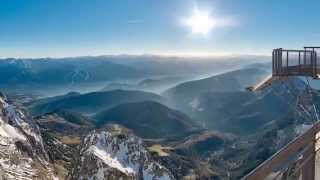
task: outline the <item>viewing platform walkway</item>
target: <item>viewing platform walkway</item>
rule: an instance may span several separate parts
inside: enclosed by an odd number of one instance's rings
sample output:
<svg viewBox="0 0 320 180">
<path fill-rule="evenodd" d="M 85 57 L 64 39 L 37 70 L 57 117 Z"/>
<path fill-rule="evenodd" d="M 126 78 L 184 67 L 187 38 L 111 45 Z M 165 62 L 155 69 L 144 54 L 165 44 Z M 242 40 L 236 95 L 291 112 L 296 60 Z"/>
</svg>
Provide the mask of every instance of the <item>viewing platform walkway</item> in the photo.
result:
<svg viewBox="0 0 320 180">
<path fill-rule="evenodd" d="M 260 165 L 255 169 L 243 178 L 243 180 L 320 180 L 320 157 L 318 153 L 320 149 L 320 134 L 319 136 L 320 128 L 320 122 L 316 122 L 311 128 L 288 144 L 267 160 Z"/>
</svg>

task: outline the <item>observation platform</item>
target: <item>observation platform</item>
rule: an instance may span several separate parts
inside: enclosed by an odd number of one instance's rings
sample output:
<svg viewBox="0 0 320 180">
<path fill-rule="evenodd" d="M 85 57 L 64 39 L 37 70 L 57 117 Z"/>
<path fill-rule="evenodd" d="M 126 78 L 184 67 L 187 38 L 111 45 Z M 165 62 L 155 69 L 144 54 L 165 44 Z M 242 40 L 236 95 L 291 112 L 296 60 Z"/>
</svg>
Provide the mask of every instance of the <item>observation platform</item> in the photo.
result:
<svg viewBox="0 0 320 180">
<path fill-rule="evenodd" d="M 317 51 L 315 50 L 320 48 L 320 47 L 305 47 L 304 50 L 289 50 L 280 48 L 278 49 L 274 49 L 272 55 L 272 76 L 280 77 L 287 76 L 308 76 L 317 79 L 319 78 L 320 68 L 320 62 L 318 62 Z"/>
<path fill-rule="evenodd" d="M 315 120 L 315 123 L 307 130 L 298 137 L 297 137 L 267 160 L 262 163 L 243 178 L 241 180 L 320 180 L 320 121 Z M 305 47 L 301 50 L 291 50 L 279 48 L 273 50 L 272 57 L 272 74 L 256 85 L 247 89 L 254 91 L 260 90 L 272 84 L 272 81 L 276 79 L 285 79 L 289 76 L 300 76 L 311 77 L 315 79 L 320 79 L 320 59 L 317 55 L 317 51 L 320 47 Z M 314 104 L 313 104 L 316 116 L 318 113 Z"/>
</svg>

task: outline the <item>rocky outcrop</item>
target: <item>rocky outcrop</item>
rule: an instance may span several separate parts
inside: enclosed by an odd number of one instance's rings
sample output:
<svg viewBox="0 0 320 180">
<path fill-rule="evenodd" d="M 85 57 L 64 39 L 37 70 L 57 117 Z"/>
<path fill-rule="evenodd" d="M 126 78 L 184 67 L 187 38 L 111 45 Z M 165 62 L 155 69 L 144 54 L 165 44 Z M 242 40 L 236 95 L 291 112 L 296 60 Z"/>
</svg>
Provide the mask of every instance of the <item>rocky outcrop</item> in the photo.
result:
<svg viewBox="0 0 320 180">
<path fill-rule="evenodd" d="M 111 130 L 102 130 L 98 131 L 94 130 L 85 137 L 80 148 L 80 158 L 73 172 L 72 179 L 86 179 L 91 178 L 102 179 L 139 179 L 152 180 L 156 179 L 167 180 L 174 179 L 170 172 L 165 168 L 153 160 L 146 149 L 141 139 L 140 139 L 132 134 Z"/>
<path fill-rule="evenodd" d="M 54 171 L 51 164 L 49 162 L 48 156 L 44 148 L 42 137 L 40 133 L 39 129 L 36 124 L 33 124 L 31 120 L 30 122 L 21 110 L 8 103 L 6 97 L 2 94 L 0 97 L 0 165 L 1 175 L 3 179 L 55 179 Z"/>
</svg>

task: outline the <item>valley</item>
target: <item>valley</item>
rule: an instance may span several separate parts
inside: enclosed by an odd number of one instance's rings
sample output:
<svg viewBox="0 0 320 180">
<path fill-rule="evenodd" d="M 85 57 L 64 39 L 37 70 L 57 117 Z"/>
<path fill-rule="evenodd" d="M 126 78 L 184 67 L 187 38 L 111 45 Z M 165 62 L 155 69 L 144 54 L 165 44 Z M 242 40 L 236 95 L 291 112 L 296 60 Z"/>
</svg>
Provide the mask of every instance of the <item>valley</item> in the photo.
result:
<svg viewBox="0 0 320 180">
<path fill-rule="evenodd" d="M 44 161 L 27 154 L 28 151 L 38 151 L 36 146 L 32 144 L 28 148 L 14 136 L 18 136 L 23 140 L 30 138 L 24 132 L 27 126 L 21 127 L 10 122 L 11 115 L 5 113 L 1 116 L 4 121 L 1 125 L 7 133 L 6 126 L 9 126 L 24 135 L 12 135 L 0 134 L 0 139 L 13 136 L 10 142 L 17 153 L 26 151 L 26 156 L 37 163 L 46 163 L 42 173 L 62 179 L 85 179 L 91 177 L 98 179 L 154 179 L 239 179 L 274 153 L 295 137 L 302 133 L 314 120 L 312 103 L 306 91 L 306 83 L 302 79 L 294 77 L 284 81 L 279 80 L 260 92 L 251 92 L 246 89 L 262 79 L 271 72 L 267 63 L 244 65 L 237 69 L 205 77 L 196 76 L 167 74 L 165 78 L 155 78 L 144 73 L 145 79 L 134 83 L 123 83 L 123 80 L 113 80 L 109 85 L 89 92 L 63 90 L 67 93 L 54 96 L 26 89 L 25 93 L 19 92 L 13 86 L 11 94 L 7 87 L 2 96 L 2 102 L 11 104 L 15 111 L 23 113 L 27 123 L 35 129 L 40 137 Z M 0 170 L 6 171 L 5 167 L 12 167 L 15 162 L 3 155 L 0 162 Z M 82 83 L 77 80 L 82 81 L 96 76 L 91 75 L 84 77 L 73 75 L 81 79 L 73 79 L 72 83 L 76 86 Z M 5 177 L 18 177 L 18 172 L 7 172 Z M 30 178 L 40 177 L 40 174 L 30 174 Z M 319 98 L 317 90 L 313 90 L 315 98 Z M 127 69 L 127 75 L 131 76 L 132 71 Z M 134 65 L 125 63 L 129 68 Z M 54 82 L 46 81 L 53 86 Z M 21 62 L 16 61 L 17 67 Z M 38 65 L 41 70 L 43 65 Z M 10 161 L 9 165 L 3 164 Z M 124 65 L 120 64 L 115 67 Z"/>
</svg>

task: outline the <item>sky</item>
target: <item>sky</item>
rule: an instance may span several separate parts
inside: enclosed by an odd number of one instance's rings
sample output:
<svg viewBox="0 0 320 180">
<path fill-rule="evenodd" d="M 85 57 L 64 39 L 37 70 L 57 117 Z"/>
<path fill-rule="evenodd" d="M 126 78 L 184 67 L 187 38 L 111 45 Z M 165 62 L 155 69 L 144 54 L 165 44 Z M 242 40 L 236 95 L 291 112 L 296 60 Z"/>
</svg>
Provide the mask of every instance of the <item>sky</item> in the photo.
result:
<svg viewBox="0 0 320 180">
<path fill-rule="evenodd" d="M 270 55 L 273 48 L 300 48 L 306 45 L 319 45 L 320 33 L 319 13 L 320 0 L 310 0 L 306 1 L 300 0 L 0 0 L 0 57 L 55 57 L 118 54 L 156 54 L 160 55 L 199 56 L 247 54 L 257 54 Z M 196 12 L 207 17 L 206 21 L 196 16 Z"/>
</svg>

